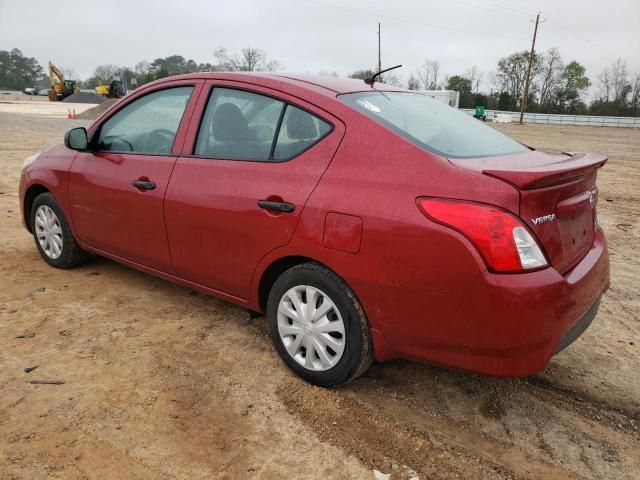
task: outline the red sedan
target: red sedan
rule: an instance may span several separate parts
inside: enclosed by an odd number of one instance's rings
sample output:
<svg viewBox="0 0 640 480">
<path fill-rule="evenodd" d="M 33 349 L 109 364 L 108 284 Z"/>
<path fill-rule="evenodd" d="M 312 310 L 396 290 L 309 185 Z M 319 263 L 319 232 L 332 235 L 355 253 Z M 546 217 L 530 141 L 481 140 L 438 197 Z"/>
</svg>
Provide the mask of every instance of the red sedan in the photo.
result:
<svg viewBox="0 0 640 480">
<path fill-rule="evenodd" d="M 136 90 L 98 118 L 89 129 L 75 128 L 66 133 L 65 142 L 25 161 L 19 189 L 23 218 L 43 259 L 53 267 L 71 268 L 98 254 L 265 314 L 276 350 L 288 366 L 306 380 L 325 387 L 343 384 L 362 374 L 375 359 L 408 358 L 496 376 L 525 376 L 542 370 L 553 355 L 577 338 L 591 323 L 610 278 L 606 239 L 596 220 L 596 172 L 607 160 L 600 155 L 577 153 L 553 154 L 528 148 L 467 115 L 419 93 L 363 81 L 321 77 L 234 73 L 201 73 L 163 79 Z"/>
</svg>

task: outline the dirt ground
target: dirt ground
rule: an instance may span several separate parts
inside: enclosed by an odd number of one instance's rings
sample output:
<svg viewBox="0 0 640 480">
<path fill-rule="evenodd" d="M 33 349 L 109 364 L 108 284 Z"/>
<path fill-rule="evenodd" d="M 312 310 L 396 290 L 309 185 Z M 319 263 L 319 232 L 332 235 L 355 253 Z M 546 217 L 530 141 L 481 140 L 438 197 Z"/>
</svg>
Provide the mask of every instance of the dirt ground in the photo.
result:
<svg viewBox="0 0 640 480">
<path fill-rule="evenodd" d="M 81 121 L 0 113 L 0 479 L 160 478 L 373 479 L 375 469 L 397 479 L 411 478 L 528 479 L 549 478 L 640 479 L 640 346 L 639 306 L 640 130 L 553 126 L 500 126 L 510 134 L 536 147 L 569 150 L 593 150 L 609 154 L 610 161 L 600 173 L 600 221 L 608 235 L 612 264 L 612 285 L 591 328 L 568 349 L 554 358 L 544 373 L 524 379 L 498 380 L 400 360 L 374 366 L 355 383 L 333 391 L 305 385 L 284 367 L 271 346 L 263 319 L 251 320 L 243 309 L 100 258 L 72 271 L 50 269 L 39 257 L 32 239 L 20 225 L 17 191 L 21 160 L 43 147 L 61 141 L 63 132 Z M 62 385 L 34 385 L 30 380 L 62 380 Z M 33 332 L 32 338 L 15 338 Z M 23 369 L 38 366 L 28 374 Z"/>
<path fill-rule="evenodd" d="M 47 96 L 35 95 L 27 95 L 21 92 L 11 91 L 0 91 L 0 114 L 22 114 L 32 116 L 43 116 L 66 119 L 69 113 L 74 113 L 79 115 L 94 107 L 96 103 L 73 103 L 68 101 L 60 102 L 50 102 Z M 88 94 L 83 91 L 83 95 Z"/>
</svg>

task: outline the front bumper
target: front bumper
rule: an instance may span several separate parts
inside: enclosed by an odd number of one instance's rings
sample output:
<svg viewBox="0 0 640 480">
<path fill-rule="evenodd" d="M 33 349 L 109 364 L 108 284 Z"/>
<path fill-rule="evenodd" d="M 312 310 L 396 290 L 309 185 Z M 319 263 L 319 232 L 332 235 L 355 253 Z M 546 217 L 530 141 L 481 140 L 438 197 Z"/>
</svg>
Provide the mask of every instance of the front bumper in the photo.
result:
<svg viewBox="0 0 640 480">
<path fill-rule="evenodd" d="M 609 286 L 609 261 L 606 241 L 602 232 L 598 229 L 591 249 L 576 267 L 563 276 L 552 268 L 529 273 L 508 275 L 484 271 L 471 276 L 462 290 L 443 295 L 437 295 L 398 289 L 380 289 L 377 293 L 386 305 L 376 319 L 377 328 L 374 334 L 377 360 L 404 358 L 428 362 L 494 376 L 518 377 L 533 374 L 542 370 L 553 356 L 581 335 L 596 315 L 600 298 Z M 392 303 L 394 317 L 384 315 Z"/>
<path fill-rule="evenodd" d="M 30 227 L 26 219 L 25 210 L 24 212 L 25 204 L 25 200 L 27 181 L 25 170 L 23 168 L 21 175 L 19 185 L 19 201 L 20 215 L 23 227 L 29 231 L 30 231 Z"/>
</svg>

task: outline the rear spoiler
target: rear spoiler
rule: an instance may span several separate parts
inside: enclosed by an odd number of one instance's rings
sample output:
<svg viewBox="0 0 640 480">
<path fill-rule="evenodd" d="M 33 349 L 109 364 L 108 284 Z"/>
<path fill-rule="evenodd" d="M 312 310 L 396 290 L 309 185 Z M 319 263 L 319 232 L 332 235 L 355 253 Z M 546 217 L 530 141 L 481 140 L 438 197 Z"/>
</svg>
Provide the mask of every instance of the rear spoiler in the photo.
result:
<svg viewBox="0 0 640 480">
<path fill-rule="evenodd" d="M 562 152 L 569 156 L 569 158 L 564 158 L 555 163 L 539 166 L 514 170 L 507 170 L 491 169 L 483 170 L 482 173 L 508 182 L 520 189 L 525 190 L 540 188 L 568 182 L 577 179 L 582 178 L 591 174 L 600 168 L 607 162 L 608 158 L 600 154 L 586 153 Z"/>
</svg>

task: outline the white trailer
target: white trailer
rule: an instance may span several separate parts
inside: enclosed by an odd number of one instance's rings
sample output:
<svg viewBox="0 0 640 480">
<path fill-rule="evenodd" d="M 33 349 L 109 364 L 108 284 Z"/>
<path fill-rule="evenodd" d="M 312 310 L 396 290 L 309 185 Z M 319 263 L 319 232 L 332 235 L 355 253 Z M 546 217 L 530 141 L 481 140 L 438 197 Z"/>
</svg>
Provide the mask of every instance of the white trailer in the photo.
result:
<svg viewBox="0 0 640 480">
<path fill-rule="evenodd" d="M 460 94 L 458 91 L 450 90 L 428 90 L 423 92 L 436 100 L 440 102 L 444 103 L 454 108 L 458 108 L 459 104 L 459 100 Z"/>
<path fill-rule="evenodd" d="M 511 123 L 512 121 L 512 117 L 510 113 L 495 113 L 494 115 L 493 122 L 496 123 Z"/>
</svg>

